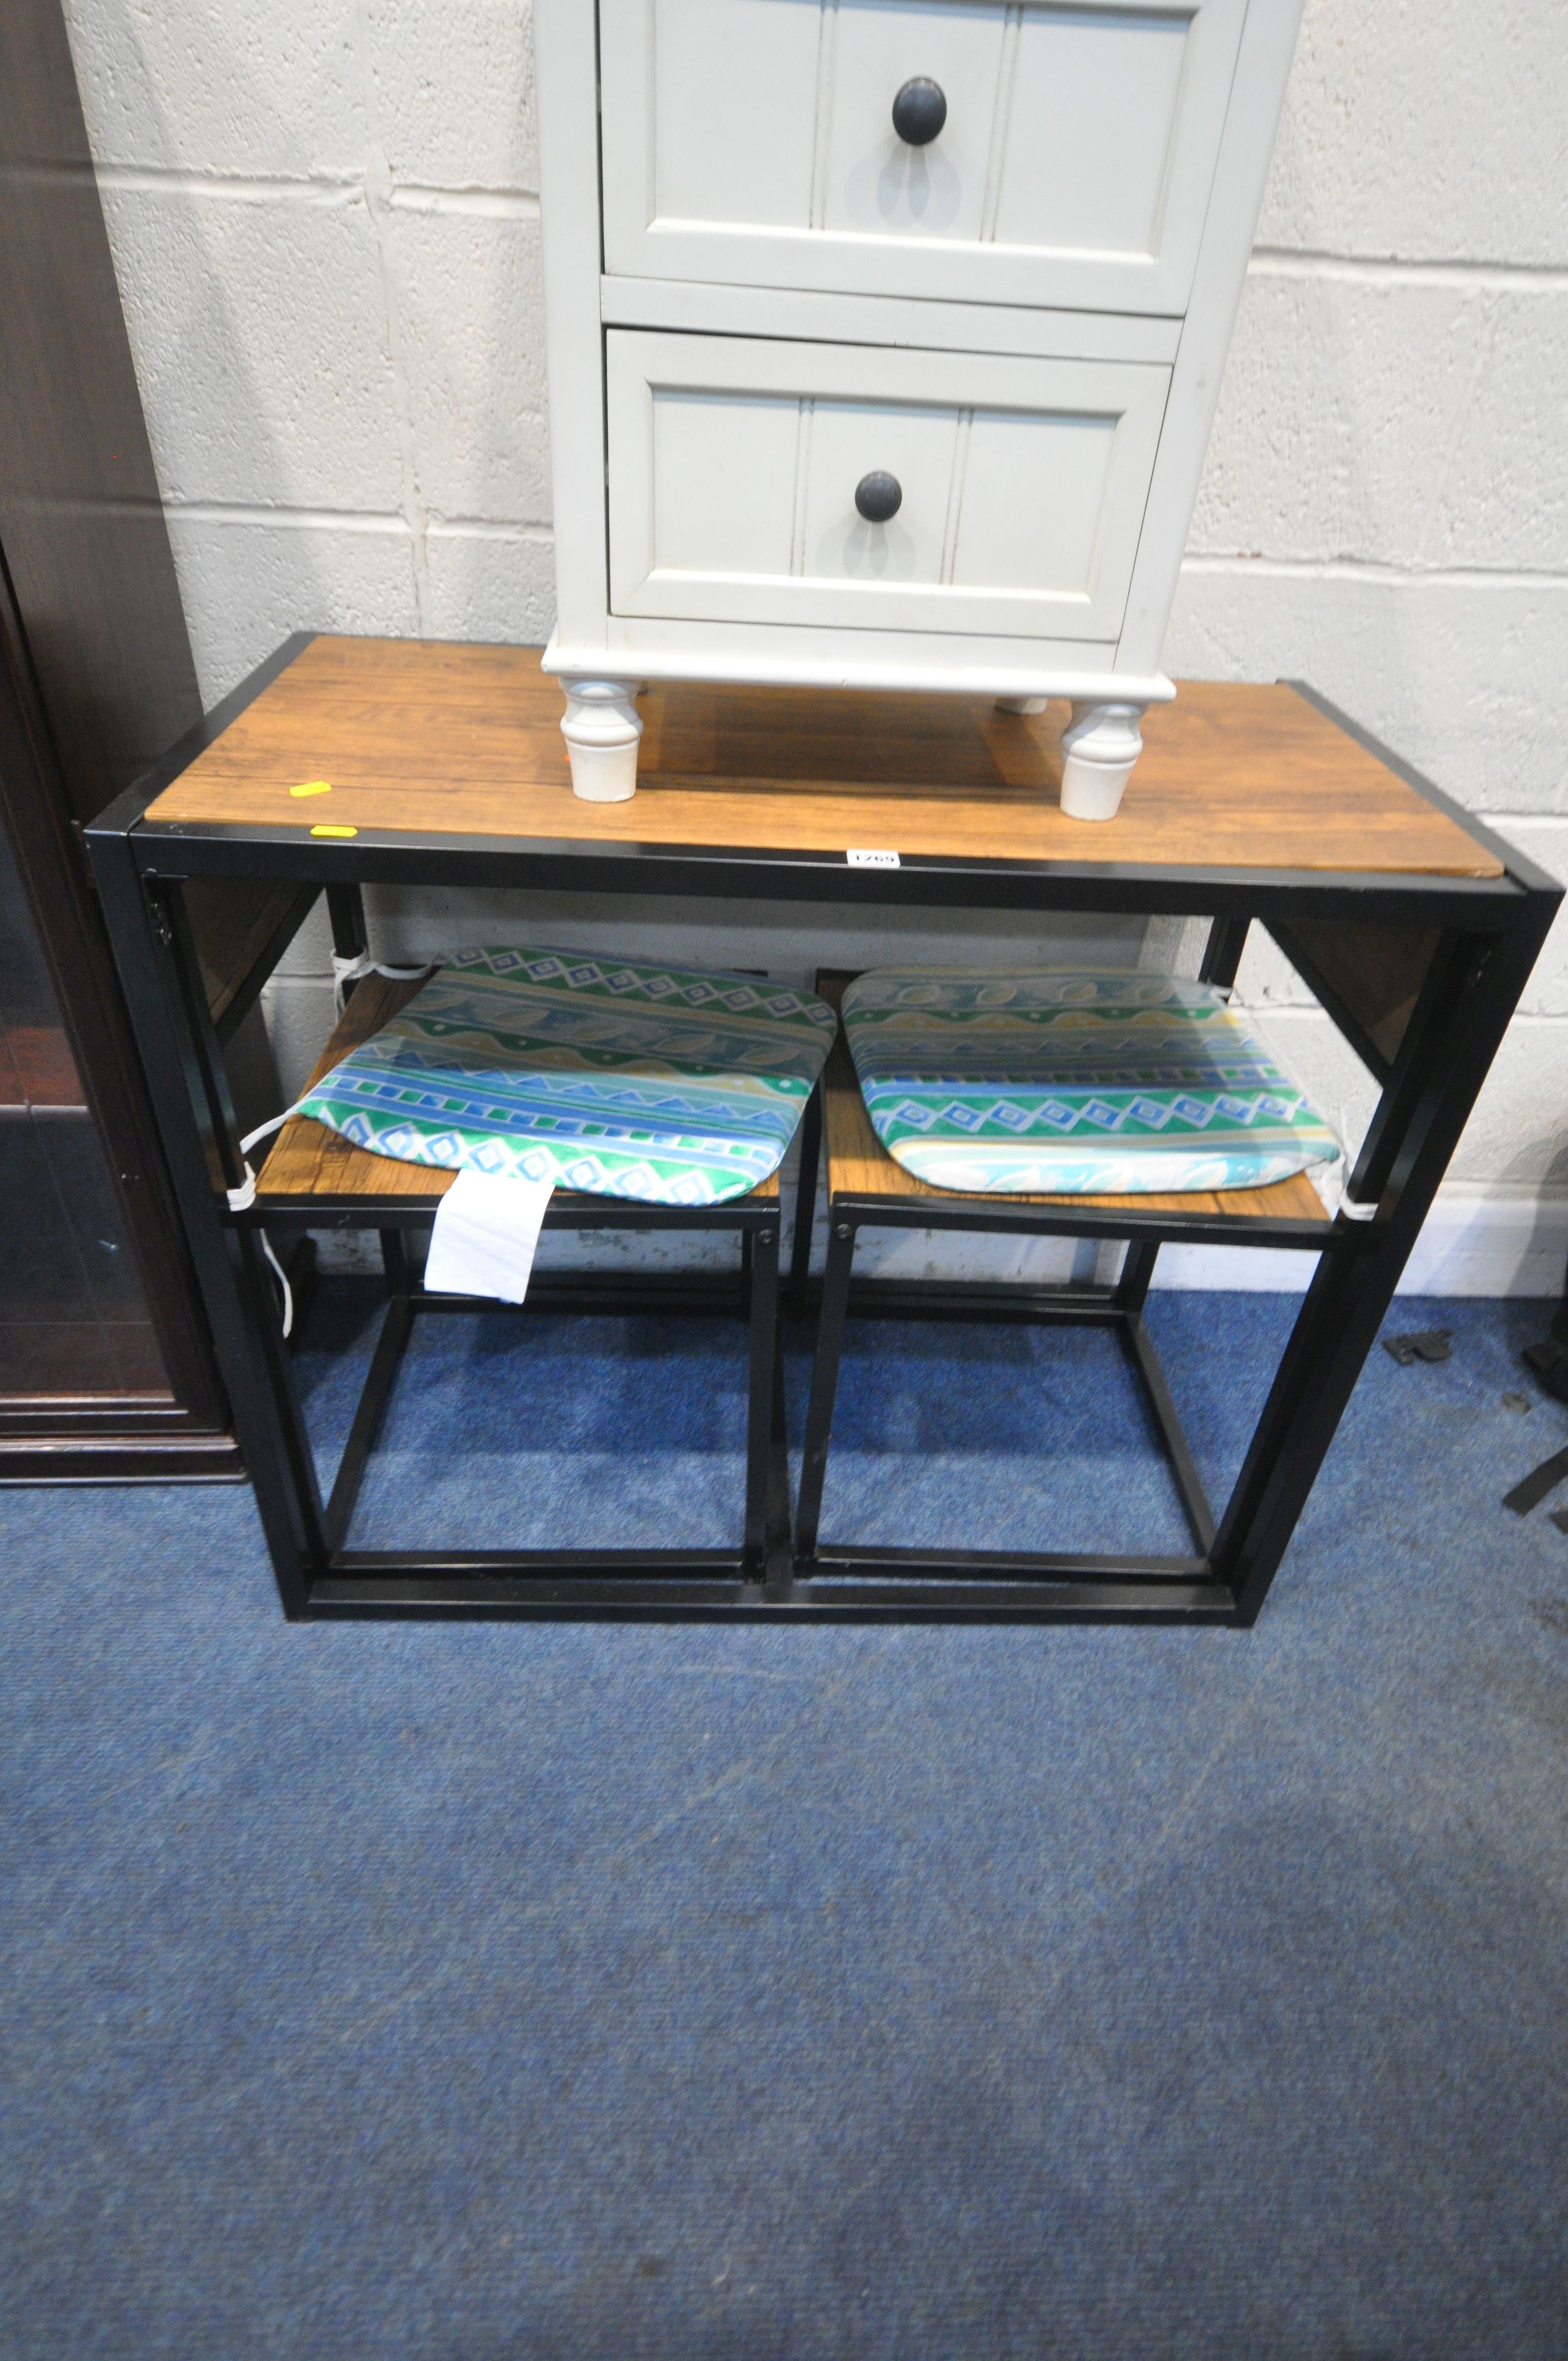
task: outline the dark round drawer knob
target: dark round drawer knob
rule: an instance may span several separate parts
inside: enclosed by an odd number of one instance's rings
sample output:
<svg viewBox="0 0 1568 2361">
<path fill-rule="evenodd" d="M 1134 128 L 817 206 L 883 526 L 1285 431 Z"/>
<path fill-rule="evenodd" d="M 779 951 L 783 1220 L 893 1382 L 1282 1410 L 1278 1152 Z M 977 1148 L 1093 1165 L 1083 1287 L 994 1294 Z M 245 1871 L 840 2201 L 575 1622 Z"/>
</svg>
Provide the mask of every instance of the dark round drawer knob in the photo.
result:
<svg viewBox="0 0 1568 2361">
<path fill-rule="evenodd" d="M 856 488 L 855 505 L 861 518 L 874 523 L 885 523 L 896 515 L 902 503 L 902 488 L 895 477 L 887 471 L 876 470 L 864 475 Z"/>
<path fill-rule="evenodd" d="M 930 143 L 942 132 L 947 117 L 947 101 L 941 87 L 930 78 L 921 76 L 910 79 L 899 89 L 893 104 L 893 124 L 899 139 L 916 148 Z"/>
</svg>

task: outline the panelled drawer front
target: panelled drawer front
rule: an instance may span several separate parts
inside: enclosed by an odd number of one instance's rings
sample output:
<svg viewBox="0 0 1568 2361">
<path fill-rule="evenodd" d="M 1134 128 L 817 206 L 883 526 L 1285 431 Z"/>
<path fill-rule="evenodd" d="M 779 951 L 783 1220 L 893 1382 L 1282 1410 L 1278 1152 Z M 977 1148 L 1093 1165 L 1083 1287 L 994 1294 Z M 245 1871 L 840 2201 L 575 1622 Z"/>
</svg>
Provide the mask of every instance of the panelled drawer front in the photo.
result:
<svg viewBox="0 0 1568 2361">
<path fill-rule="evenodd" d="M 607 334 L 611 607 L 619 615 L 1114 641 L 1121 627 L 1170 371 L 1154 365 L 916 352 L 612 330 Z M 868 523 L 856 510 L 857 485 L 879 470 L 897 478 L 903 502 L 890 522 Z"/>
<path fill-rule="evenodd" d="M 980 302 L 1180 313 L 1188 300 L 1247 0 L 600 0 L 605 264 L 611 273 Z M 935 80 L 948 102 L 945 126 L 927 146 L 907 146 L 893 128 L 893 101 L 906 80 Z"/>
</svg>

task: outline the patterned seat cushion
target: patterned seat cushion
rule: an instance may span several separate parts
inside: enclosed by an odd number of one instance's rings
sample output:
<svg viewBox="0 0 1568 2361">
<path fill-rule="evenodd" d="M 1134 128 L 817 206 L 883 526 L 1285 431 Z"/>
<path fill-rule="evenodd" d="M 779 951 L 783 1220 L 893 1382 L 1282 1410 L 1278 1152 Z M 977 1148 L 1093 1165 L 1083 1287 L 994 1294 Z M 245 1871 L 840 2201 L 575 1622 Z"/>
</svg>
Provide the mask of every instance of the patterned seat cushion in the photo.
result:
<svg viewBox="0 0 1568 2361">
<path fill-rule="evenodd" d="M 870 1119 L 886 1152 L 924 1182 L 970 1193 L 1124 1194 L 1260 1187 L 1338 1159 L 1337 1139 L 1211 986 L 1158 974 L 1050 971 L 1009 972 L 958 970 L 879 970 L 860 977 L 843 994 L 845 1027 Z"/>
<path fill-rule="evenodd" d="M 837 1031 L 833 1012 L 812 995 L 762 980 L 545 950 L 463 951 L 447 959 L 400 1014 L 331 1071 L 300 1103 L 300 1111 L 337 1131 L 357 1147 L 403 1161 L 545 1180 L 568 1190 L 688 1206 L 716 1204 L 755 1189 L 780 1164 Z"/>
</svg>

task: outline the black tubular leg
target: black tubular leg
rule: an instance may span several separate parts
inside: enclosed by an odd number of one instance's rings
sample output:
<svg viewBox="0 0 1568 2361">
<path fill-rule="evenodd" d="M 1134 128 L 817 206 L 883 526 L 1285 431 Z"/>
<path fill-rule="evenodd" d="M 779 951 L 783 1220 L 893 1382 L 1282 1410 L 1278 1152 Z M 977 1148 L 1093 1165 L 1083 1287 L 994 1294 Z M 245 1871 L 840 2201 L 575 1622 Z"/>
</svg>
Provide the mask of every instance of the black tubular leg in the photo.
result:
<svg viewBox="0 0 1568 2361">
<path fill-rule="evenodd" d="M 753 1257 L 751 1232 L 748 1229 L 740 1233 L 740 1318 L 749 1322 L 751 1315 L 753 1294 Z"/>
<path fill-rule="evenodd" d="M 291 1357 L 300 1350 L 314 1303 L 319 1278 L 318 1260 L 315 1240 L 306 1234 L 291 1238 L 286 1232 L 280 1240 L 275 1237 L 272 1243 L 286 1273 L 292 1306 L 292 1321 L 287 1346 Z M 280 1289 L 276 1290 L 280 1316 L 282 1307 Z"/>
<path fill-rule="evenodd" d="M 220 1224 L 230 1257 L 237 1266 L 248 1310 L 249 1334 L 266 1368 L 280 1414 L 280 1432 L 289 1474 L 300 1500 L 313 1563 L 319 1566 L 326 1546 L 324 1515 L 312 1447 L 295 1386 L 291 1348 L 281 1333 L 282 1302 L 259 1225 L 224 1224 Z M 154 931 L 160 943 L 167 939 L 166 998 L 179 1005 L 192 1053 L 192 1105 L 206 1112 L 206 1135 L 220 1189 L 235 1185 L 245 1173 L 236 1117 L 221 1049 L 210 1014 L 182 892 L 171 885 L 153 892 L 150 903 L 163 921 Z M 217 1214 L 219 1202 L 215 1191 L 208 1199 L 209 1212 Z"/>
<path fill-rule="evenodd" d="M 778 1357 L 779 1232 L 776 1224 L 745 1235 L 750 1246 L 749 1302 L 750 1335 L 744 1552 L 747 1569 L 760 1578 L 765 1567 L 768 1541 L 768 1497 L 774 1418 L 774 1393 Z"/>
<path fill-rule="evenodd" d="M 1432 1046 L 1453 1021 L 1469 962 L 1464 939 L 1447 932 L 1437 946 L 1405 1031 L 1405 1035 L 1347 1182 L 1347 1193 L 1355 1202 L 1376 1202 L 1381 1196 L 1431 1071 Z"/>
<path fill-rule="evenodd" d="M 251 1482 L 286 1616 L 300 1620 L 308 1611 L 309 1584 L 326 1564 L 325 1533 L 313 1466 L 279 1327 L 271 1281 L 256 1232 L 224 1224 L 217 1191 L 239 1177 L 231 1125 L 224 1115 L 227 1090 L 203 999 L 198 1020 L 192 995 L 202 994 L 198 969 L 177 957 L 178 890 L 143 885 L 127 838 L 102 836 L 93 842 L 94 869 L 120 980 L 129 1005 L 185 1236 L 203 1297 L 235 1427 Z"/>
<path fill-rule="evenodd" d="M 1199 980 L 1227 989 L 1234 985 L 1245 943 L 1250 921 L 1245 917 L 1219 917 L 1212 921 L 1200 968 Z"/>
<path fill-rule="evenodd" d="M 361 887 L 356 883 L 328 884 L 326 891 L 329 914 L 334 950 L 339 957 L 351 960 L 363 956 L 367 949 L 367 936 Z"/>
<path fill-rule="evenodd" d="M 1140 1316 L 1148 1293 L 1159 1249 L 1159 1241 L 1133 1241 L 1129 1244 L 1113 1298 L 1115 1309 L 1131 1317 Z"/>
<path fill-rule="evenodd" d="M 1324 1252 L 1310 1283 L 1210 1554 L 1216 1573 L 1237 1594 L 1239 1623 L 1255 1621 L 1385 1314 L 1409 1246 L 1390 1259 L 1387 1243 L 1381 1255 Z"/>
<path fill-rule="evenodd" d="M 784 1377 L 782 1321 L 775 1316 L 772 1413 L 766 1513 L 767 1554 L 764 1578 L 770 1589 L 787 1593 L 792 1586 L 794 1574 L 789 1489 L 787 1418 Z"/>
<path fill-rule="evenodd" d="M 1325 1250 L 1312 1280 L 1211 1553 L 1216 1575 L 1235 1591 L 1239 1624 L 1254 1622 L 1330 1444 L 1553 915 L 1555 896 L 1532 893 L 1507 935 L 1469 940 L 1464 976 L 1453 1022 L 1432 1045 L 1424 1091 L 1390 1175 L 1393 1207 L 1367 1235 Z"/>
<path fill-rule="evenodd" d="M 805 1314 L 822 1137 L 823 1115 L 823 1084 L 820 1079 L 810 1094 L 801 1126 L 801 1145 L 793 1231 L 789 1286 L 789 1307 L 795 1316 Z"/>
<path fill-rule="evenodd" d="M 855 1225 L 836 1216 L 830 1205 L 828 1243 L 807 1417 L 796 1523 L 795 1546 L 797 1562 L 806 1564 L 815 1556 L 855 1246 Z"/>
<path fill-rule="evenodd" d="M 401 1230 L 388 1228 L 379 1232 L 379 1242 L 385 1277 L 390 1295 L 407 1297 L 411 1290 L 411 1272 L 405 1241 Z"/>
<path fill-rule="evenodd" d="M 1135 1312 L 1118 1324 L 1125 1350 L 1145 1387 L 1166 1450 L 1189 1526 L 1201 1555 L 1208 1555 L 1215 1539 L 1215 1522 L 1201 1478 L 1181 1425 L 1153 1343 L 1140 1316 Z"/>
<path fill-rule="evenodd" d="M 329 1546 L 334 1554 L 344 1545 L 365 1469 L 375 1444 L 412 1323 L 412 1312 L 406 1293 L 397 1293 L 389 1302 L 324 1516 Z"/>
</svg>

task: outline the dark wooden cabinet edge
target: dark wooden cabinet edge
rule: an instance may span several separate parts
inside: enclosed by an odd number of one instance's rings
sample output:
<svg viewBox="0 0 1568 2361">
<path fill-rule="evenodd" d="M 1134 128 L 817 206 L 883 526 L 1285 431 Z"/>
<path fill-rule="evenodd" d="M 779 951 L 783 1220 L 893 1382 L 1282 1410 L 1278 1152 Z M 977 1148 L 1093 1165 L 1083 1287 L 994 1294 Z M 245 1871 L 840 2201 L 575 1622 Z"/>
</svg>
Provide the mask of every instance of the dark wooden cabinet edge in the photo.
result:
<svg viewBox="0 0 1568 2361">
<path fill-rule="evenodd" d="M 3 820 L 141 1285 L 172 1399 L 49 1394 L 0 1409 L 0 1483 L 27 1480 L 129 1480 L 238 1472 L 228 1409 L 82 840 L 81 822 L 171 740 L 201 720 L 201 698 L 81 103 L 62 0 L 22 0 L 0 13 L 0 178 L 6 193 L 0 252 L 6 294 L 0 319 L 0 757 L 7 774 Z"/>
<path fill-rule="evenodd" d="M 57 1485 L 64 1487 L 136 1483 L 243 1482 L 247 1474 L 239 1448 L 231 1435 L 156 1434 L 129 1438 L 123 1432 L 102 1435 L 56 1433 L 47 1436 L 0 1435 L 0 1488 Z"/>
<path fill-rule="evenodd" d="M 128 1017 L 113 972 L 113 962 L 82 845 L 67 820 L 52 739 L 39 703 L 24 633 L 0 566 L 0 753 L 13 783 L 0 823 L 4 825 L 58 996 L 63 1024 L 145 1289 L 148 1306 L 173 1392 L 203 1427 L 221 1433 L 228 1413 L 203 1324 L 194 1311 L 198 1300 Z M 32 792 L 19 792 L 28 775 Z"/>
</svg>

